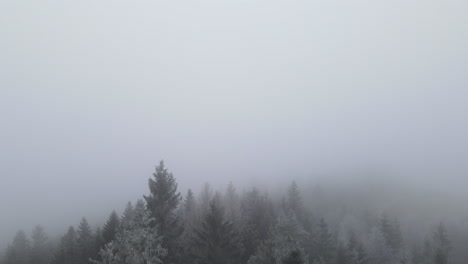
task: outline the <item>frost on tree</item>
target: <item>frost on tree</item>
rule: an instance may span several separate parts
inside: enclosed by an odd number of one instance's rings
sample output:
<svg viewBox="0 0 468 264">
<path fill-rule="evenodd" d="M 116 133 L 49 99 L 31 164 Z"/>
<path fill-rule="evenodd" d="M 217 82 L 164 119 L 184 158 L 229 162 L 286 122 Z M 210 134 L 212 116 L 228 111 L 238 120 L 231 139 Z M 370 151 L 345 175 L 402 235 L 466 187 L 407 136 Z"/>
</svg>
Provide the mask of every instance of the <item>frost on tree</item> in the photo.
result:
<svg viewBox="0 0 468 264">
<path fill-rule="evenodd" d="M 275 226 L 272 238 L 260 245 L 255 255 L 249 259 L 248 264 L 266 264 L 275 263 L 273 264 L 293 263 L 299 259 L 305 264 L 309 262 L 306 261 L 308 257 L 303 246 L 308 235 L 309 235 L 304 229 L 297 219 L 295 214 L 287 214 L 283 212 L 280 212 L 277 222 Z"/>
<path fill-rule="evenodd" d="M 156 227 L 153 225 L 154 219 L 150 218 L 146 212 L 141 215 L 135 215 L 135 218 L 126 227 L 121 229 L 116 235 L 115 239 L 111 242 L 105 245 L 99 254 L 101 258 L 101 261 L 91 261 L 95 264 L 162 264 L 162 257 L 166 256 L 167 252 L 162 246 L 162 237 L 157 234 Z"/>
</svg>

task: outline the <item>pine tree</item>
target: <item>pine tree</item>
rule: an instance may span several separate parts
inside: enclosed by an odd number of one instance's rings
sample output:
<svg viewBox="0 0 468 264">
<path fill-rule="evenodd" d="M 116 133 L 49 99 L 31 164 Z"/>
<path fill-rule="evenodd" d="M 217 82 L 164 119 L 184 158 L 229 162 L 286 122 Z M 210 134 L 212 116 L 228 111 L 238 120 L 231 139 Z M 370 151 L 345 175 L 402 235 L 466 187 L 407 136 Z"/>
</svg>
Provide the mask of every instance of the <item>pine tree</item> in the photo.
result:
<svg viewBox="0 0 468 264">
<path fill-rule="evenodd" d="M 369 259 L 369 263 L 390 264 L 396 263 L 399 261 L 395 257 L 392 249 L 388 245 L 384 235 L 380 228 L 376 227 L 373 227 L 366 241 L 366 251 L 368 254 Z"/>
<path fill-rule="evenodd" d="M 124 228 L 128 227 L 133 220 L 135 211 L 134 207 L 131 201 L 130 200 L 127 204 L 122 216 L 121 223 L 121 227 Z"/>
<path fill-rule="evenodd" d="M 134 213 L 134 222 L 141 223 L 139 222 L 143 222 L 144 218 L 145 215 L 147 214 L 145 202 L 141 199 L 138 199 L 136 203 L 135 202 Z"/>
<path fill-rule="evenodd" d="M 303 205 L 301 194 L 296 182 L 294 181 L 293 181 L 288 189 L 287 202 L 288 209 L 292 210 L 296 215 L 299 219 L 302 216 L 304 208 Z"/>
<path fill-rule="evenodd" d="M 288 258 L 292 252 L 299 251 L 304 258 L 308 258 L 305 253 L 304 246 L 309 233 L 304 229 L 302 225 L 298 220 L 295 214 L 287 214 L 283 211 L 280 211 L 277 220 L 277 222 L 274 228 L 272 237 L 271 239 L 273 243 L 274 247 L 274 257 L 277 264 L 281 264 L 284 260 Z"/>
<path fill-rule="evenodd" d="M 115 211 L 112 211 L 105 225 L 104 224 L 102 235 L 103 235 L 104 243 L 106 244 L 110 242 L 114 239 L 120 225 L 120 221 L 119 217 Z"/>
<path fill-rule="evenodd" d="M 339 242 L 337 246 L 336 255 L 336 264 L 348 264 L 350 261 L 350 257 L 345 247 L 342 242 Z"/>
<path fill-rule="evenodd" d="M 93 257 L 93 244 L 94 240 L 91 228 L 86 218 L 83 217 L 78 227 L 77 234 L 77 244 L 79 252 L 80 258 L 80 263 L 85 264 L 89 262 L 88 260 L 92 257 Z"/>
<path fill-rule="evenodd" d="M 183 203 L 184 210 L 184 214 L 187 215 L 193 213 L 196 208 L 196 203 L 194 195 L 191 189 L 190 188 L 187 192 L 187 194 Z"/>
<path fill-rule="evenodd" d="M 449 263 L 449 256 L 451 248 L 451 243 L 448 237 L 448 235 L 445 226 L 441 222 L 437 227 L 433 234 L 434 256 L 434 263 L 437 264 L 445 264 Z"/>
<path fill-rule="evenodd" d="M 323 261 L 328 264 L 333 258 L 336 246 L 333 237 L 328 228 L 328 226 L 323 218 L 320 219 L 315 237 L 312 237 L 312 247 L 311 251 L 312 253 L 311 258 L 311 262 L 319 260 Z"/>
<path fill-rule="evenodd" d="M 283 264 L 302 264 L 304 263 L 303 256 L 302 256 L 300 251 L 295 250 L 294 252 L 293 250 L 285 260 L 283 260 Z"/>
<path fill-rule="evenodd" d="M 274 246 L 273 240 L 269 239 L 270 240 L 264 241 L 258 246 L 255 254 L 250 257 L 247 263 L 248 264 L 274 264 L 278 263 L 276 261 L 274 249 L 275 244 Z"/>
<path fill-rule="evenodd" d="M 21 230 L 16 233 L 15 239 L 14 237 L 12 244 L 8 246 L 5 256 L 5 264 L 29 264 L 30 258 L 30 242 L 27 237 L 24 231 Z"/>
<path fill-rule="evenodd" d="M 351 232 L 350 237 L 348 241 L 347 248 L 347 253 L 349 260 L 349 264 L 365 264 L 369 261 L 367 261 L 367 256 L 363 245 L 357 238 L 354 232 Z"/>
<path fill-rule="evenodd" d="M 44 264 L 49 263 L 50 259 L 50 251 L 51 249 L 48 243 L 48 238 L 42 226 L 38 225 L 33 229 L 33 231 L 31 237 L 32 238 L 31 251 L 31 264 Z"/>
<path fill-rule="evenodd" d="M 97 227 L 95 231 L 94 240 L 92 246 L 93 250 L 92 251 L 92 258 L 94 259 L 98 259 L 98 254 L 101 249 L 105 243 L 104 244 L 104 239 L 102 233 L 102 229 L 99 227 Z"/>
<path fill-rule="evenodd" d="M 240 238 L 237 231 L 231 222 L 225 220 L 224 215 L 224 210 L 221 206 L 219 201 L 216 197 L 211 201 L 209 210 L 205 215 L 201 224 L 195 231 L 195 235 L 193 239 L 193 248 L 192 255 L 196 264 L 236 264 L 240 262 L 241 252 Z"/>
<path fill-rule="evenodd" d="M 208 212 L 210 208 L 210 204 L 213 197 L 213 192 L 211 187 L 209 183 L 205 183 L 202 187 L 201 191 L 198 197 L 199 197 L 198 201 L 199 209 L 199 213 L 202 215 Z"/>
<path fill-rule="evenodd" d="M 224 197 L 223 202 L 224 206 L 226 209 L 226 218 L 228 219 L 236 225 L 238 226 L 240 225 L 241 211 L 241 205 L 240 198 L 235 189 L 234 185 L 230 182 L 227 187 Z"/>
<path fill-rule="evenodd" d="M 167 250 L 162 247 L 162 237 L 158 234 L 155 225 L 151 222 L 155 220 L 151 218 L 147 212 L 143 212 L 140 216 L 142 218 L 136 218 L 129 223 L 129 227 L 124 229 L 120 229 L 112 242 L 105 245 L 99 253 L 99 259 L 91 261 L 92 263 L 99 264 L 162 264 L 163 257 L 167 254 Z"/>
<path fill-rule="evenodd" d="M 62 244 L 63 264 L 78 264 L 80 260 L 79 249 L 77 242 L 77 235 L 74 227 L 70 226 L 66 234 L 62 239 Z"/>
<path fill-rule="evenodd" d="M 183 231 L 183 227 L 179 218 L 175 213 L 181 199 L 181 195 L 177 190 L 177 184 L 172 174 L 164 167 L 164 163 L 162 160 L 153 175 L 154 179 L 150 178 L 149 183 L 150 195 L 144 196 L 150 216 L 155 218 L 155 225 L 159 234 L 163 237 L 163 247 L 168 250 L 168 254 L 164 261 L 167 262 L 176 262 L 177 256 L 180 249 L 177 240 Z"/>
<path fill-rule="evenodd" d="M 246 193 L 241 202 L 241 212 L 243 220 L 241 235 L 245 249 L 243 259 L 245 261 L 256 251 L 261 242 L 267 240 L 271 235 L 271 231 L 273 228 L 275 221 L 273 206 L 267 195 L 260 195 L 259 191 L 254 187 L 252 190 Z"/>
</svg>

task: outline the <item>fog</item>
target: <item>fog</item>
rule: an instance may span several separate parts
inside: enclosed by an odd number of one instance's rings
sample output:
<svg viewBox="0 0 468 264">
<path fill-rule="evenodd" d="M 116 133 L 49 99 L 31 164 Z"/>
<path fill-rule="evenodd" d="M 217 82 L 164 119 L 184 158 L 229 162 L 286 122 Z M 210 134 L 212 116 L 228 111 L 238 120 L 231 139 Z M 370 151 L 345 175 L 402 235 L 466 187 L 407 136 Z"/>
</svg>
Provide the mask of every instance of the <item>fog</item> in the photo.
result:
<svg viewBox="0 0 468 264">
<path fill-rule="evenodd" d="M 42 224 L 50 234 L 61 235 L 70 224 L 76 224 L 85 215 L 94 226 L 103 223 L 113 208 L 121 212 L 126 201 L 139 198 L 148 193 L 148 180 L 160 160 L 164 160 L 176 178 L 181 190 L 198 189 L 207 181 L 216 188 L 223 188 L 231 181 L 241 189 L 256 184 L 274 189 L 293 180 L 314 185 L 316 180 L 341 188 L 367 183 L 390 182 L 402 188 L 436 192 L 449 198 L 448 204 L 457 205 L 467 197 L 462 194 L 468 186 L 468 15 L 468 2 L 454 0 L 414 1 L 349 1 L 343 0 L 321 1 L 204 0 L 188 1 L 108 1 L 0 1 L 0 8 L 0 234 L 0 247 L 4 248 L 19 228 L 29 232 L 35 224 Z"/>
</svg>

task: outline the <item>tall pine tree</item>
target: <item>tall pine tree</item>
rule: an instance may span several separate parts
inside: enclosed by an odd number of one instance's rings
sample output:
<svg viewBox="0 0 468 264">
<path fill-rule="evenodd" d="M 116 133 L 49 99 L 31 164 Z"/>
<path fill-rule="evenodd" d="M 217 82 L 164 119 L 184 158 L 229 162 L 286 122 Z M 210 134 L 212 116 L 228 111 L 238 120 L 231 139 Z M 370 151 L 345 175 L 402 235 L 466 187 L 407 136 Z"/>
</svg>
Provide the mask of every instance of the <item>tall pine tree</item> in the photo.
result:
<svg viewBox="0 0 468 264">
<path fill-rule="evenodd" d="M 224 214 L 224 210 L 221 206 L 219 201 L 216 197 L 211 201 L 209 210 L 205 215 L 201 224 L 195 231 L 193 242 L 192 255 L 194 259 L 194 263 L 201 264 L 236 264 L 240 263 L 241 253 L 241 247 L 239 235 L 233 224 L 225 219 Z"/>
<path fill-rule="evenodd" d="M 181 194 L 177 190 L 178 186 L 172 174 L 165 167 L 162 160 L 153 173 L 154 179 L 150 178 L 148 183 L 150 191 L 149 196 L 144 196 L 150 216 L 155 219 L 155 225 L 159 235 L 163 236 L 163 247 L 167 249 L 168 253 L 164 261 L 170 263 L 176 263 L 180 249 L 180 245 L 177 240 L 182 233 L 183 227 L 179 218 L 175 212 L 181 200 Z"/>
</svg>

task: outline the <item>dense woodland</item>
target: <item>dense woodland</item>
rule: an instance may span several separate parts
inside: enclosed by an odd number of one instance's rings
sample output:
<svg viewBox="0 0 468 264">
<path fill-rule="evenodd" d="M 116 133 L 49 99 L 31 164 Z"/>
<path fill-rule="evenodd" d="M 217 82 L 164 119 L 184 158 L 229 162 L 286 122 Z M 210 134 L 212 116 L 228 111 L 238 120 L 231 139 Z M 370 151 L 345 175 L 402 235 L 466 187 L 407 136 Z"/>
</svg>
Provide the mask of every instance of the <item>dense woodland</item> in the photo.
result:
<svg viewBox="0 0 468 264">
<path fill-rule="evenodd" d="M 314 195 L 306 195 L 293 180 L 282 195 L 272 194 L 255 187 L 240 193 L 231 182 L 224 191 L 215 191 L 206 183 L 197 196 L 189 189 L 183 196 L 178 190 L 176 180 L 161 161 L 149 182 L 149 193 L 137 201 L 129 202 L 121 216 L 113 210 L 104 226 L 93 229 L 85 217 L 75 226 L 71 226 L 59 241 L 52 241 L 41 226 L 37 226 L 30 235 L 20 230 L 6 249 L 1 264 L 82 264 L 86 263 L 103 264 L 154 264 L 158 263 L 233 264 L 241 263 L 254 264 L 394 264 L 398 263 L 417 264 L 465 263 L 459 258 L 455 258 L 453 252 L 455 248 L 462 248 L 468 245 L 452 241 L 450 232 L 443 222 L 434 222 L 424 234 L 414 235 L 404 230 L 398 217 L 387 212 L 340 206 L 320 199 L 319 194 L 327 191 L 316 189 Z"/>
</svg>

